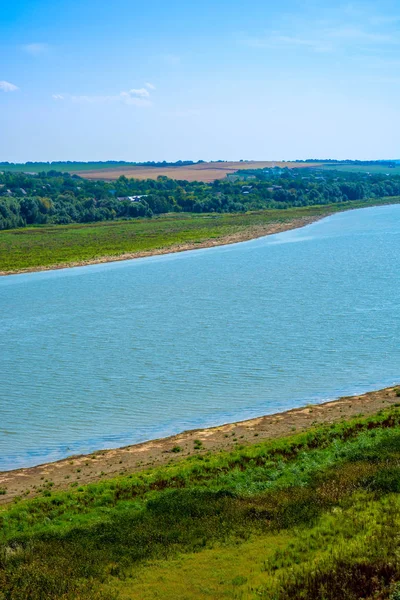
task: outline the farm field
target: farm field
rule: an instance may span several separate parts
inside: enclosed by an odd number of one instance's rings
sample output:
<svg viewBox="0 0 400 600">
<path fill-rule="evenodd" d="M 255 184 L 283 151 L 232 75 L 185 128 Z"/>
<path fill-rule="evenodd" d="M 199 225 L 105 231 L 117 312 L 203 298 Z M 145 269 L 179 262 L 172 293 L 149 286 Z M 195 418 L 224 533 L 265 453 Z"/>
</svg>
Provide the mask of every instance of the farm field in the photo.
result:
<svg viewBox="0 0 400 600">
<path fill-rule="evenodd" d="M 259 169 L 276 167 L 300 168 L 319 165 L 305 163 L 266 161 L 246 161 L 242 162 L 207 163 L 188 166 L 176 167 L 135 167 L 131 168 L 127 167 L 106 169 L 81 172 L 80 175 L 86 178 L 91 179 L 114 180 L 124 174 L 127 178 L 148 179 L 156 179 L 160 176 L 164 176 L 172 179 L 192 181 L 212 182 L 217 179 L 223 179 L 229 174 L 233 174 L 239 170 L 250 169 Z"/>
<path fill-rule="evenodd" d="M 160 176 L 165 176 L 174 179 L 193 181 L 211 182 L 217 179 L 223 179 L 228 174 L 232 174 L 239 170 L 254 168 L 258 169 L 277 166 L 281 167 L 298 168 L 310 166 L 319 166 L 315 163 L 302 163 L 275 161 L 239 161 L 235 162 L 216 162 L 196 164 L 185 166 L 138 166 L 133 163 L 116 164 L 112 162 L 92 162 L 82 163 L 76 162 L 72 163 L 64 162 L 0 165 L 0 171 L 35 173 L 53 170 L 75 174 L 94 180 L 114 180 L 123 175 L 129 178 L 146 179 L 156 179 Z"/>
<path fill-rule="evenodd" d="M 394 167 L 389 168 L 388 166 L 382 165 L 351 165 L 341 164 L 337 165 L 323 164 L 318 167 L 327 170 L 335 170 L 343 172 L 354 173 L 364 173 L 379 174 L 384 175 L 386 174 L 390 176 L 400 175 L 400 164 L 398 164 Z"/>
<path fill-rule="evenodd" d="M 160 175 L 176 180 L 199 181 L 207 183 L 212 182 L 217 179 L 223 179 L 228 175 L 241 170 L 271 168 L 276 166 L 283 168 L 318 168 L 329 170 L 336 170 L 344 172 L 363 172 L 367 173 L 396 175 L 400 174 L 400 164 L 393 168 L 382 165 L 355 165 L 308 162 L 258 161 L 227 161 L 223 162 L 209 162 L 184 166 L 139 166 L 134 163 L 125 162 L 120 164 L 113 162 L 62 162 L 0 165 L 0 170 L 24 173 L 33 173 L 46 172 L 52 170 L 76 174 L 91 180 L 113 181 L 123 175 L 129 178 L 142 179 L 157 179 Z"/>
<path fill-rule="evenodd" d="M 233 429 L 231 436 L 235 447 L 229 451 L 211 452 L 204 449 L 201 440 L 194 439 L 190 455 L 180 459 L 180 447 L 175 445 L 169 452 L 169 461 L 165 466 L 139 469 L 133 473 L 122 466 L 120 476 L 87 485 L 81 482 L 80 467 L 66 484 L 67 490 L 55 491 L 50 477 L 42 477 L 39 484 L 0 509 L 0 586 L 5 598 L 13 598 L 14 589 L 23 590 L 17 597 L 22 600 L 62 599 L 99 600 L 207 599 L 324 600 L 356 600 L 361 589 L 365 600 L 394 600 L 398 598 L 400 575 L 398 528 L 400 524 L 400 413 L 397 387 L 381 391 L 382 407 L 376 414 L 312 426 L 299 434 L 293 426 L 291 435 L 272 440 L 242 442 Z M 100 452 L 86 457 L 87 468 L 96 470 Z M 7 498 L 7 487 L 1 493 Z M 37 498 L 27 499 L 31 492 Z"/>
<path fill-rule="evenodd" d="M 398 203 L 400 198 L 388 198 L 383 200 L 374 200 L 278 210 L 274 209 L 247 213 L 215 214 L 201 214 L 175 213 L 149 219 L 135 219 L 128 221 L 111 221 L 92 224 L 78 224 L 30 227 L 0 231 L 0 275 L 27 270 L 36 270 L 79 265 L 138 257 L 155 254 L 161 254 L 242 241 L 301 226 L 334 212 L 382 204 Z"/>
</svg>

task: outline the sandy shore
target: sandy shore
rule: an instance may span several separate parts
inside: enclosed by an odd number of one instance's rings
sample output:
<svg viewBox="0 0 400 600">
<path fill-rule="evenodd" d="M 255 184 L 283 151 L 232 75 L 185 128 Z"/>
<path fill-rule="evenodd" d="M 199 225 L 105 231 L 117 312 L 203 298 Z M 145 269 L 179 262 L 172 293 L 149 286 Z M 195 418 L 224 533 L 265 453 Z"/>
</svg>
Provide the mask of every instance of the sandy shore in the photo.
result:
<svg viewBox="0 0 400 600">
<path fill-rule="evenodd" d="M 8 271 L 0 271 L 0 276 L 14 275 L 18 274 L 62 269 L 114 262 L 174 253 L 204 248 L 210 248 L 225 245 L 233 244 L 283 232 L 289 230 L 303 227 L 330 215 L 328 211 L 327 213 L 316 216 L 304 217 L 296 218 L 286 222 L 274 222 L 264 225 L 250 227 L 232 234 L 218 238 L 209 239 L 199 242 L 180 244 L 159 248 L 147 251 L 129 252 L 114 256 L 105 256 L 81 261 L 62 263 L 52 265 L 35 267 Z"/>
<path fill-rule="evenodd" d="M 52 490 L 67 489 L 72 485 L 84 484 L 131 473 L 155 466 L 163 465 L 172 460 L 177 461 L 190 455 L 203 453 L 209 451 L 232 450 L 239 444 L 248 445 L 261 441 L 290 435 L 303 431 L 317 424 L 332 423 L 359 415 L 366 415 L 376 413 L 381 409 L 399 402 L 395 386 L 357 396 L 341 398 L 337 400 L 290 410 L 284 412 L 206 429 L 187 431 L 174 436 L 116 449 L 99 451 L 91 454 L 71 457 L 60 461 L 39 466 L 0 473 L 0 488 L 6 490 L 6 495 L 0 495 L 0 503 L 5 504 L 20 496 L 33 497 L 42 492 L 42 486 L 52 482 Z M 195 440 L 202 440 L 202 450 L 195 450 Z M 180 452 L 172 452 L 178 445 Z"/>
</svg>

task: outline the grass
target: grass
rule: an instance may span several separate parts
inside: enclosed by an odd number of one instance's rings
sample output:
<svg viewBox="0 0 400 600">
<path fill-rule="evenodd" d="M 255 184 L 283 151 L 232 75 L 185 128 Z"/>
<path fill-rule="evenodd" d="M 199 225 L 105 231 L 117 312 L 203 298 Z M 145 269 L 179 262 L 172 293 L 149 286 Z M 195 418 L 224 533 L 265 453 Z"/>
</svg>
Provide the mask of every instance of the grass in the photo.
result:
<svg viewBox="0 0 400 600">
<path fill-rule="evenodd" d="M 180 214 L 167 215 L 149 220 L 143 219 L 128 221 L 118 221 L 93 224 L 74 224 L 66 226 L 42 226 L 0 231 L 0 271 L 5 272 L 54 266 L 97 260 L 103 257 L 117 257 L 126 253 L 151 252 L 170 249 L 174 246 L 184 244 L 201 244 L 209 240 L 215 240 L 243 232 L 254 230 L 276 223 L 287 223 L 296 219 L 319 216 L 348 209 L 400 202 L 400 198 L 354 202 L 281 210 L 270 210 L 241 214 L 224 214 L 202 215 Z"/>
<path fill-rule="evenodd" d="M 0 171 L 36 173 L 43 172 L 47 172 L 51 170 L 55 170 L 61 172 L 77 173 L 87 171 L 108 169 L 135 166 L 135 164 L 127 162 L 122 165 L 115 164 L 114 162 L 57 162 L 45 163 L 35 162 L 31 164 L 25 164 L 21 163 L 11 164 L 0 163 Z"/>
<path fill-rule="evenodd" d="M 356 598 L 382 599 L 393 597 L 400 574 L 399 540 L 400 510 L 400 408 L 392 407 L 373 416 L 321 427 L 283 439 L 265 442 L 228 452 L 192 456 L 175 464 L 61 492 L 45 489 L 41 497 L 31 500 L 21 500 L 0 510 L 0 599 L 26 600 L 79 598 L 85 600 L 123 598 L 266 598 L 274 600 L 352 600 Z"/>
<path fill-rule="evenodd" d="M 343 164 L 339 165 L 329 164 L 324 164 L 318 167 L 327 170 L 332 170 L 344 172 L 357 173 L 369 173 L 378 175 L 378 174 L 382 175 L 389 174 L 390 176 L 399 175 L 400 173 L 400 164 L 398 164 L 393 168 L 383 165 L 349 165 Z"/>
</svg>

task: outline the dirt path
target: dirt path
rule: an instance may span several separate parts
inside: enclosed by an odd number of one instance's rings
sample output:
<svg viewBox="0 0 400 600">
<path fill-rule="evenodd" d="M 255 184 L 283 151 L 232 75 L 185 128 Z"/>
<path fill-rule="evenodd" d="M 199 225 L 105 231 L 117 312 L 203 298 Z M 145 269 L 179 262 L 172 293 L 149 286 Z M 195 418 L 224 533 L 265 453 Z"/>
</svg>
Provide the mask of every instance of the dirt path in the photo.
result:
<svg viewBox="0 0 400 600">
<path fill-rule="evenodd" d="M 66 489 L 73 484 L 84 484 L 134 472 L 153 466 L 159 466 L 192 454 L 210 451 L 231 450 L 238 444 L 250 445 L 263 440 L 281 437 L 305 430 L 315 424 L 332 423 L 359 415 L 373 414 L 384 408 L 400 401 L 396 394 L 396 388 L 392 387 L 358 396 L 347 397 L 317 405 L 312 405 L 272 415 L 206 429 L 187 431 L 177 435 L 117 449 L 96 452 L 89 455 L 72 457 L 56 462 L 35 467 L 0 473 L 0 489 L 6 490 L 6 494 L 0 496 L 0 503 L 4 504 L 19 496 L 27 496 L 32 497 L 40 493 L 43 485 L 53 482 L 53 490 Z M 194 445 L 201 445 L 201 449 L 196 450 Z M 201 444 L 195 444 L 195 440 L 200 440 Z"/>
</svg>

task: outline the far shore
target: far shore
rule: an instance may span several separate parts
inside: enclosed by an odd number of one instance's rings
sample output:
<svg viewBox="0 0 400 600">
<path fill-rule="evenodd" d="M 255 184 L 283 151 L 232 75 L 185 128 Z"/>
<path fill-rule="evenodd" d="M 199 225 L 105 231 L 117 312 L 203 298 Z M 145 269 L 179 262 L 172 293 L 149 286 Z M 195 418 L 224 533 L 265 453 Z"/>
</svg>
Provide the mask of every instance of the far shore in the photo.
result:
<svg viewBox="0 0 400 600">
<path fill-rule="evenodd" d="M 0 271 L 0 276 L 4 276 L 45 271 L 56 270 L 122 261 L 181 252 L 193 250 L 233 244 L 283 232 L 289 230 L 303 227 L 328 216 L 333 213 L 328 211 L 319 215 L 299 217 L 285 222 L 271 222 L 264 225 L 259 225 L 250 227 L 229 235 L 197 242 L 173 245 L 146 251 L 129 252 L 117 255 L 109 256 L 103 256 L 81 261 L 61 263 L 7 271 Z"/>
<path fill-rule="evenodd" d="M 179 243 L 138 251 L 124 252 L 112 255 L 102 255 L 92 258 L 73 261 L 60 262 L 46 265 L 38 265 L 21 269 L 0 270 L 0 276 L 14 275 L 57 270 L 109 263 L 189 251 L 193 250 L 210 248 L 244 242 L 294 229 L 301 228 L 340 212 L 395 204 L 399 204 L 400 198 L 396 197 L 377 200 L 372 200 L 359 204 L 355 203 L 343 205 L 328 205 L 320 207 L 321 211 L 317 214 L 293 217 L 286 220 L 272 220 L 264 224 L 253 224 L 228 234 L 191 242 Z"/>
<path fill-rule="evenodd" d="M 52 485 L 52 490 L 64 490 L 69 488 L 115 477 L 178 461 L 186 457 L 207 452 L 230 451 L 241 445 L 246 446 L 267 440 L 293 435 L 317 425 L 330 424 L 362 415 L 370 415 L 399 402 L 396 386 L 359 395 L 345 397 L 319 404 L 311 404 L 283 412 L 242 421 L 208 428 L 188 431 L 162 439 L 157 439 L 121 448 L 97 451 L 87 455 L 72 456 L 62 460 L 33 467 L 0 472 L 0 489 L 5 490 L 5 494 L 0 496 L 0 504 L 6 504 L 18 497 L 33 497 L 42 493 L 45 486 Z"/>
</svg>

